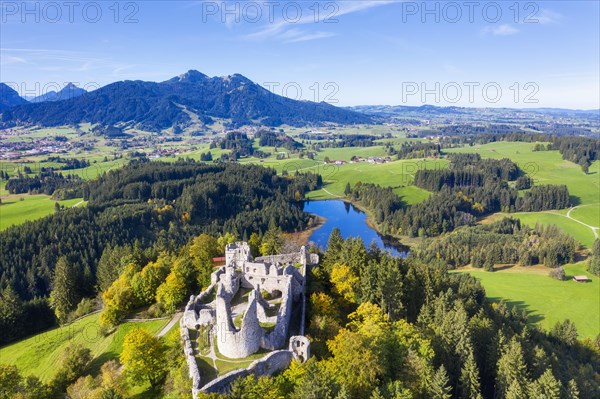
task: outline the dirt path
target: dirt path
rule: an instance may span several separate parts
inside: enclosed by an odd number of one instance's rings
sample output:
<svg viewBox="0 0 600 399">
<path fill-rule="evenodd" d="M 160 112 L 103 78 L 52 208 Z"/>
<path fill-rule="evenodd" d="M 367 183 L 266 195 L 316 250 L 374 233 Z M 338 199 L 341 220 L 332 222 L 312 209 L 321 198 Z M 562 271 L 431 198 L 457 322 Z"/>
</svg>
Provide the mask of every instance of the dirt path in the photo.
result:
<svg viewBox="0 0 600 399">
<path fill-rule="evenodd" d="M 571 216 L 571 212 L 576 209 L 579 208 L 587 206 L 596 205 L 600 205 L 598 204 L 589 204 L 585 205 L 580 205 L 569 209 L 566 215 L 566 217 L 578 223 L 591 229 L 596 239 L 600 238 L 598 232 L 600 229 L 599 227 L 592 226 L 578 220 Z"/>
<path fill-rule="evenodd" d="M 158 338 L 160 338 L 167 334 L 172 327 L 179 321 L 183 314 L 184 313 L 180 311 L 175 314 L 171 320 L 157 335 Z"/>
<path fill-rule="evenodd" d="M 323 186 L 322 190 L 324 191 L 328 194 L 334 197 L 338 198 L 342 198 L 343 197 L 334 194 L 329 191 L 325 188 Z"/>
</svg>

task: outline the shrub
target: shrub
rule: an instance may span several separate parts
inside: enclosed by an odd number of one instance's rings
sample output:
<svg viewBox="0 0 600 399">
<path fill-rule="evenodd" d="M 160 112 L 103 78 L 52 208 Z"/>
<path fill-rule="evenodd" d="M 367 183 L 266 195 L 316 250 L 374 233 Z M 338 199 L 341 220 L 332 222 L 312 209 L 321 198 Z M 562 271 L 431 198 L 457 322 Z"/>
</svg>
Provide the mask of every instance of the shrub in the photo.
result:
<svg viewBox="0 0 600 399">
<path fill-rule="evenodd" d="M 549 276 L 555 279 L 562 281 L 566 280 L 566 274 L 563 268 L 562 267 L 558 267 L 554 269 L 553 269 L 550 271 Z"/>
</svg>

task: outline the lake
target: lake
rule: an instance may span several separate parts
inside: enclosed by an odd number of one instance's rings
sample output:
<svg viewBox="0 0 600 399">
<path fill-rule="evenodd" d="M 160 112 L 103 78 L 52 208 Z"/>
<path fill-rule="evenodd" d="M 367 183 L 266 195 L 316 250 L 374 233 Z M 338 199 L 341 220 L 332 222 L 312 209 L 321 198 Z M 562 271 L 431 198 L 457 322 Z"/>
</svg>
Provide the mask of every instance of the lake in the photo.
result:
<svg viewBox="0 0 600 399">
<path fill-rule="evenodd" d="M 313 232 L 308 240 L 323 248 L 326 248 L 329 237 L 333 229 L 337 227 L 341 232 L 342 237 L 345 239 L 349 237 L 360 237 L 367 247 L 374 241 L 378 247 L 387 251 L 396 256 L 406 257 L 408 255 L 409 247 L 402 245 L 394 238 L 381 235 L 367 224 L 367 218 L 366 214 L 351 204 L 340 200 L 326 200 L 322 201 L 305 201 L 303 210 L 326 219 L 325 223 Z"/>
</svg>

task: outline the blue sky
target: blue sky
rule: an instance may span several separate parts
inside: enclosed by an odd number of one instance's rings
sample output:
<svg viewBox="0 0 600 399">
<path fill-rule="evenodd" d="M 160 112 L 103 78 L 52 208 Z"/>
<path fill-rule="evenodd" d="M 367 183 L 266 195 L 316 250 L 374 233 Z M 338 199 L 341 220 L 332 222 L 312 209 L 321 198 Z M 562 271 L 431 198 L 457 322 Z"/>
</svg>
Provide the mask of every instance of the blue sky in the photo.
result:
<svg viewBox="0 0 600 399">
<path fill-rule="evenodd" d="M 109 1 L 86 2 L 2 1 L 0 19 L 0 80 L 19 87 L 21 94 L 39 94 L 72 81 L 90 89 L 120 80 L 133 79 L 163 81 L 193 68 L 213 77 L 240 73 L 277 93 L 304 100 L 328 101 L 338 105 L 380 104 L 407 105 L 435 104 L 440 105 L 533 107 L 600 108 L 600 10 L 598 1 L 499 2 L 403 2 L 382 0 L 301 2 L 285 1 L 228 2 L 160 1 L 119 2 Z"/>
</svg>

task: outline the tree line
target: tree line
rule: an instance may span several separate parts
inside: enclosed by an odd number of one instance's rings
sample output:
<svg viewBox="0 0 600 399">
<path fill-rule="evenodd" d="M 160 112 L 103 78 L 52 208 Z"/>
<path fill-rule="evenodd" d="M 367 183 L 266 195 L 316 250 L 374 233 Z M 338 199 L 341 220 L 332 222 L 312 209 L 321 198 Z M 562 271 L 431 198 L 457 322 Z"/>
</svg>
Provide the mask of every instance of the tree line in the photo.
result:
<svg viewBox="0 0 600 399">
<path fill-rule="evenodd" d="M 476 217 L 496 212 L 532 212 L 553 209 L 563 209 L 570 206 L 570 196 L 567 187 L 563 185 L 547 185 L 535 186 L 520 196 L 518 189 L 509 185 L 507 181 L 517 179 L 521 173 L 516 164 L 507 159 L 495 160 L 481 159 L 478 154 L 457 154 L 450 157 L 449 169 L 443 170 L 419 170 L 415 175 L 414 185 L 434 192 L 425 201 L 408 206 L 389 188 L 383 188 L 375 184 L 359 182 L 348 191 L 347 195 L 351 200 L 359 202 L 371 210 L 383 234 L 401 234 L 413 237 L 429 237 L 452 231 L 458 227 L 476 224 Z M 519 183 L 520 188 L 528 183 L 523 178 Z"/>
<path fill-rule="evenodd" d="M 421 258 L 430 262 L 439 257 L 445 260 L 450 268 L 456 268 L 469 265 L 491 271 L 496 264 L 519 264 L 525 266 L 540 264 L 554 268 L 574 261 L 577 250 L 579 246 L 576 240 L 561 231 L 554 225 L 546 226 L 536 225 L 533 229 L 522 225 L 519 219 L 505 218 L 492 224 L 461 227 L 440 237 L 423 241 L 417 250 Z"/>
<path fill-rule="evenodd" d="M 7 181 L 5 188 L 10 194 L 21 194 L 25 193 L 53 195 L 56 190 L 61 189 L 70 193 L 69 198 L 75 198 L 82 195 L 81 188 L 83 181 L 79 176 L 70 174 L 64 175 L 60 172 L 57 172 L 50 168 L 48 168 L 31 177 L 20 173 Z"/>
<path fill-rule="evenodd" d="M 262 130 L 255 134 L 255 138 L 259 139 L 259 145 L 262 146 L 277 147 L 281 147 L 291 152 L 296 151 L 304 146 L 303 144 L 298 142 L 289 136 L 283 133 L 278 133 Z"/>
</svg>

